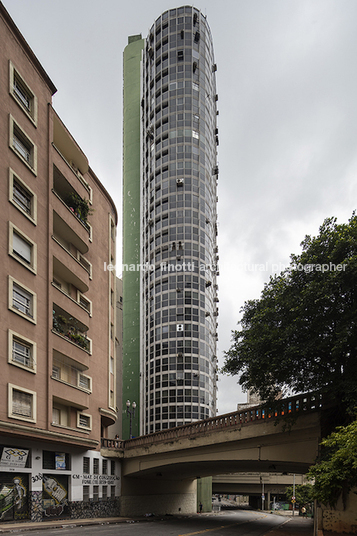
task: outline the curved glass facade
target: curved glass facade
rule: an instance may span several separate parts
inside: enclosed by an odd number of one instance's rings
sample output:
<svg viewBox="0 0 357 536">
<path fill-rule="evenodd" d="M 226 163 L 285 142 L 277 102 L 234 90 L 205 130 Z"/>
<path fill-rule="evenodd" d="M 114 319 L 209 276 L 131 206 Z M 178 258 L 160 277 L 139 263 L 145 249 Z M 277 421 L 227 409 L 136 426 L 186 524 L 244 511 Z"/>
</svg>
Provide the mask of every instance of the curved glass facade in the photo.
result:
<svg viewBox="0 0 357 536">
<path fill-rule="evenodd" d="M 154 23 L 144 44 L 142 66 L 141 125 L 141 264 L 149 268 L 141 271 L 140 291 L 141 329 L 142 433 L 150 433 L 216 415 L 216 352 L 218 303 L 216 278 L 217 274 L 217 217 L 216 213 L 217 153 L 218 142 L 215 71 L 212 37 L 206 18 L 198 9 L 188 6 L 165 11 Z"/>
</svg>

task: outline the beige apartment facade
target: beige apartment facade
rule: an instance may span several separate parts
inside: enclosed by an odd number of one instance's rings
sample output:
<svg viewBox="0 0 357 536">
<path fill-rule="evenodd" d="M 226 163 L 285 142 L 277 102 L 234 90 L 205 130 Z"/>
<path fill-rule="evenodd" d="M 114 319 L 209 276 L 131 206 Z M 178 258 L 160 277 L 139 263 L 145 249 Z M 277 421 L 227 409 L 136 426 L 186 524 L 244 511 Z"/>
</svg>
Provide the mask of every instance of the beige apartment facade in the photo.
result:
<svg viewBox="0 0 357 536">
<path fill-rule="evenodd" d="M 115 246 L 117 215 L 114 203 L 88 164 L 88 160 L 52 107 L 52 96 L 57 90 L 0 1 L 0 181 L 1 195 L 0 236 L 1 252 L 0 285 L 1 328 L 0 333 L 1 363 L 0 392 L 0 521 L 25 519 L 38 520 L 55 517 L 88 517 L 117 515 L 120 490 L 120 467 L 118 461 L 102 458 L 100 454 L 101 438 L 111 434 L 107 429 L 117 421 L 115 325 L 116 321 L 116 272 L 103 270 L 105 263 L 115 264 Z"/>
</svg>

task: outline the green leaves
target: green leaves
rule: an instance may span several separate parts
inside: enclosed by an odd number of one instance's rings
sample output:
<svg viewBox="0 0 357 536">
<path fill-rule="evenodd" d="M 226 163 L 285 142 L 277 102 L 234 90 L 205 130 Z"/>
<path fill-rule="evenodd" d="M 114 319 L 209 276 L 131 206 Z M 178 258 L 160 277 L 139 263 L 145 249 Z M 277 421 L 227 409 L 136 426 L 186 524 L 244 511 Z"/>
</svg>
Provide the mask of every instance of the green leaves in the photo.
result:
<svg viewBox="0 0 357 536">
<path fill-rule="evenodd" d="M 296 503 L 299 505 L 300 509 L 304 506 L 306 506 L 313 502 L 314 499 L 313 494 L 313 488 L 312 484 L 306 484 L 302 485 L 298 484 L 295 487 L 295 494 L 294 491 L 293 486 L 288 486 L 285 491 L 286 498 L 290 503 L 295 495 Z"/>
<path fill-rule="evenodd" d="M 315 466 L 311 467 L 307 476 L 311 479 L 315 480 L 313 491 L 313 498 L 320 502 L 335 508 L 338 498 L 342 495 L 344 507 L 346 504 L 346 498 L 351 489 L 357 486 L 357 421 L 355 421 L 344 427 L 338 427 L 335 432 L 322 441 L 321 446 L 322 446 L 321 459 Z"/>
<path fill-rule="evenodd" d="M 232 347 L 225 353 L 224 373 L 240 375 L 239 382 L 245 390 L 252 389 L 263 399 L 272 399 L 280 393 L 320 390 L 343 404 L 346 411 L 351 412 L 357 402 L 357 389 L 354 380 L 357 375 L 357 218 L 354 213 L 347 224 L 337 224 L 335 217 L 324 220 L 317 237 L 304 237 L 301 255 L 292 255 L 290 267 L 280 274 L 271 278 L 262 291 L 260 299 L 247 301 L 242 308 L 243 314 L 239 329 L 233 333 Z"/>
</svg>

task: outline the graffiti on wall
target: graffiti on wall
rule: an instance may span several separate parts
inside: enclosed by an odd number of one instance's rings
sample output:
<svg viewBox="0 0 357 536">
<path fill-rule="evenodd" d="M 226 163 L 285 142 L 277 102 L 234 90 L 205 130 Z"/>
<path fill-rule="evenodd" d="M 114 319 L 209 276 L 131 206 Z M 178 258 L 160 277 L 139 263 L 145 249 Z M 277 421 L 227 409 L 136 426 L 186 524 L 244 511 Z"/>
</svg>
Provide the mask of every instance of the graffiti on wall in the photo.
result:
<svg viewBox="0 0 357 536">
<path fill-rule="evenodd" d="M 68 489 L 68 484 L 67 477 L 65 476 L 42 475 L 43 487 L 43 512 L 46 517 L 59 516 L 66 512 L 65 510 L 68 503 L 67 499 Z"/>
<path fill-rule="evenodd" d="M 26 487 L 24 485 L 22 478 L 18 476 L 14 476 L 11 483 L 2 483 L 0 489 L 0 519 L 4 519 L 11 510 L 15 511 L 12 517 L 19 518 L 24 516 L 21 515 L 21 511 L 26 510 L 23 514 L 27 516 L 27 491 Z"/>
</svg>

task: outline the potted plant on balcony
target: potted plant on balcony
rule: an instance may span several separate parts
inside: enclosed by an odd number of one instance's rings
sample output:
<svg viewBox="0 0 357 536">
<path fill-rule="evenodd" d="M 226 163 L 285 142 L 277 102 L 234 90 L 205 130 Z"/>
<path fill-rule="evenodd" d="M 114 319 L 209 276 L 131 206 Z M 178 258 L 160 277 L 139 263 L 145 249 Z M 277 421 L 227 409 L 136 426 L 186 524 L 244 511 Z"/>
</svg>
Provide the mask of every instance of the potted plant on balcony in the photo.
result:
<svg viewBox="0 0 357 536">
<path fill-rule="evenodd" d="M 66 318 L 66 317 L 53 311 L 53 329 L 62 335 L 69 340 L 83 348 L 88 351 L 89 347 L 89 342 L 85 334 L 79 331 L 77 326 L 78 322 L 76 318 L 70 317 Z"/>
<path fill-rule="evenodd" d="M 65 201 L 67 205 L 82 222 L 86 224 L 89 215 L 92 214 L 93 210 L 90 205 L 88 200 L 80 197 L 76 192 L 71 192 L 67 197 Z"/>
</svg>

